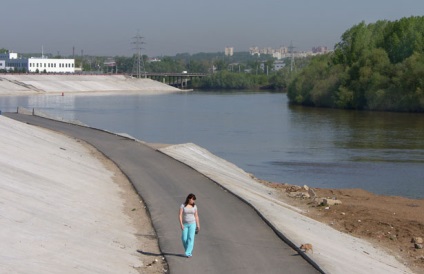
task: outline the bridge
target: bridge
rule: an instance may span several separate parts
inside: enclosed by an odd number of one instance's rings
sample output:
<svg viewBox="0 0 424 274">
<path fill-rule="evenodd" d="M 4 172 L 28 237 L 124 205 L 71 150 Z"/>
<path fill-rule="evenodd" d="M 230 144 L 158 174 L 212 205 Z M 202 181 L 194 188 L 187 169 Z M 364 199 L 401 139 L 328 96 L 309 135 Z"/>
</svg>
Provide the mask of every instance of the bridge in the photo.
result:
<svg viewBox="0 0 424 274">
<path fill-rule="evenodd" d="M 150 72 L 146 72 L 141 74 L 141 77 L 148 78 L 165 83 L 166 84 L 177 87 L 183 89 L 188 87 L 188 83 L 194 79 L 195 78 L 200 78 L 208 76 L 210 74 L 204 73 L 190 73 L 186 72 L 178 73 L 162 73 Z"/>
</svg>

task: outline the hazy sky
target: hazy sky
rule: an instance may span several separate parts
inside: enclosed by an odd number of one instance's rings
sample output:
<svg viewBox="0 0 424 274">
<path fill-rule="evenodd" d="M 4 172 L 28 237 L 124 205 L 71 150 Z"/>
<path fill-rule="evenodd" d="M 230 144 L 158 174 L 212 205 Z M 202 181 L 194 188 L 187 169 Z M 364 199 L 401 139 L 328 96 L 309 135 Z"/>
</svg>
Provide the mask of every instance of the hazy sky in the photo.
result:
<svg viewBox="0 0 424 274">
<path fill-rule="evenodd" d="M 0 22 L 0 46 L 17 52 L 41 52 L 42 45 L 45 53 L 71 55 L 73 46 L 76 54 L 81 54 L 81 49 L 87 55 L 120 55 L 131 56 L 135 51 L 131 42 L 138 30 L 144 38 L 143 53 L 149 56 L 172 55 L 185 52 L 193 53 L 223 51 L 225 46 L 233 46 L 235 51 L 246 51 L 252 46 L 276 48 L 282 46 L 289 46 L 291 41 L 298 50 L 309 50 L 314 46 L 323 45 L 332 49 L 345 30 L 362 21 L 372 23 L 378 20 L 397 20 L 403 17 L 424 15 L 424 0 L 225 0 L 43 0 L 9 0 L 2 3 Z"/>
</svg>

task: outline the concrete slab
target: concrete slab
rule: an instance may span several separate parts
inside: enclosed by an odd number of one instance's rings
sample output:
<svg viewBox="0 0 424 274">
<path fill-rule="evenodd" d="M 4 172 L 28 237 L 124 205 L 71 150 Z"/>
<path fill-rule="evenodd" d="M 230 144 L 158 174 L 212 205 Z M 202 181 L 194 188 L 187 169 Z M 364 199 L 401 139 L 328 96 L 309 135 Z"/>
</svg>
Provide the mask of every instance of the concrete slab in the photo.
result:
<svg viewBox="0 0 424 274">
<path fill-rule="evenodd" d="M 149 79 L 142 79 L 132 78 L 122 75 L 43 75 L 25 74 L 21 75 L 9 74 L 4 74 L 0 76 L 0 95 L 21 95 L 43 93 L 41 94 L 52 93 L 60 93 L 64 92 L 68 93 L 97 92 L 101 91 L 105 92 L 118 91 L 157 91 L 176 92 L 180 90 L 171 86 Z"/>
</svg>

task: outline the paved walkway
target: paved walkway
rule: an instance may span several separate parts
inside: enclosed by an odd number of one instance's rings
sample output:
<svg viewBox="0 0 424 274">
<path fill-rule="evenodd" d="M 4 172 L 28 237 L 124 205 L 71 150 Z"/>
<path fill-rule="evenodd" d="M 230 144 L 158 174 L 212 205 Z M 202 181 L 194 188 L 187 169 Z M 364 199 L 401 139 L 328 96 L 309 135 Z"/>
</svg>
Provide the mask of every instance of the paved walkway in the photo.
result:
<svg viewBox="0 0 424 274">
<path fill-rule="evenodd" d="M 209 179 L 187 166 L 145 145 L 121 136 L 94 129 L 69 124 L 32 116 L 10 113 L 5 114 L 5 116 L 31 124 L 54 130 L 87 142 L 92 145 L 117 164 L 130 180 L 147 205 L 150 212 L 152 221 L 158 235 L 160 247 L 170 267 L 170 273 L 281 273 L 319 273 L 313 267 L 280 239 L 258 215 L 255 211 L 233 195 L 225 191 Z M 192 258 L 186 258 L 182 256 L 183 252 L 180 236 L 181 231 L 179 227 L 178 214 L 179 207 L 189 192 L 196 193 L 201 227 L 201 232 L 197 235 Z M 151 254 L 149 250 L 138 250 L 143 253 Z"/>
</svg>

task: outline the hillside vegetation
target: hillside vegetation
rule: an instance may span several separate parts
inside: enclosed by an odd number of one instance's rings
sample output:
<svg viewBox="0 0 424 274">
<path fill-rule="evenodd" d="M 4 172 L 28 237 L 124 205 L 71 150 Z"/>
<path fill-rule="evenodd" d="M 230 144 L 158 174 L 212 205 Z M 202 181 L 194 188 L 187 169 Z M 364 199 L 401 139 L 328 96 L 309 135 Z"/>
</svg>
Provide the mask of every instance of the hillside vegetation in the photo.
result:
<svg viewBox="0 0 424 274">
<path fill-rule="evenodd" d="M 343 34 L 333 53 L 314 58 L 308 66 L 299 73 L 289 85 L 288 94 L 291 103 L 311 106 L 337 108 L 379 110 L 414 112 L 424 112 L 424 17 L 410 17 L 391 22 L 383 20 L 368 25 L 363 22 L 352 27 Z"/>
</svg>

